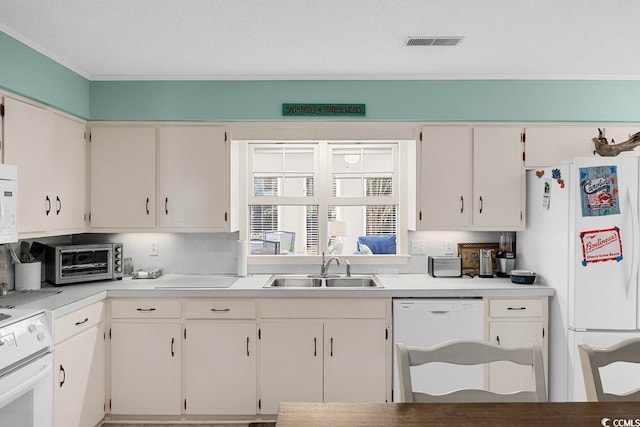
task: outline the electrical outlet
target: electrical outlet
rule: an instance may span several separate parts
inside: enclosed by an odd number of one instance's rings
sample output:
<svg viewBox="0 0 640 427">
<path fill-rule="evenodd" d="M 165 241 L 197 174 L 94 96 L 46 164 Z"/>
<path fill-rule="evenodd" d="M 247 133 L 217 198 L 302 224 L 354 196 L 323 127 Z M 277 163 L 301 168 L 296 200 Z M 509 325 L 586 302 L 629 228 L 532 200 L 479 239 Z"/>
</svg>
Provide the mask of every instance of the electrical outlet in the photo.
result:
<svg viewBox="0 0 640 427">
<path fill-rule="evenodd" d="M 454 248 L 453 240 L 445 240 L 444 243 L 444 255 L 448 256 L 452 256 L 454 255 L 454 251 L 453 246 Z"/>
<path fill-rule="evenodd" d="M 426 254 L 426 241 L 422 240 L 412 240 L 411 243 L 411 253 L 415 255 L 424 254 Z"/>
<path fill-rule="evenodd" d="M 151 242 L 150 252 L 150 256 L 158 256 L 159 254 L 159 242 L 156 240 L 155 240 Z"/>
</svg>

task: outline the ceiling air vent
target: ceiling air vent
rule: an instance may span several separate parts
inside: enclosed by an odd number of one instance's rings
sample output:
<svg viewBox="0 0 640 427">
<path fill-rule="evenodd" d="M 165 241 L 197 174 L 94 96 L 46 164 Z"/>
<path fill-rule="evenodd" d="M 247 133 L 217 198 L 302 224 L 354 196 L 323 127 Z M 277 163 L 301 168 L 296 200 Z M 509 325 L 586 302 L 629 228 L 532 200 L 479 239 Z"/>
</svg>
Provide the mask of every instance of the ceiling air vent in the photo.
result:
<svg viewBox="0 0 640 427">
<path fill-rule="evenodd" d="M 463 37 L 432 37 L 423 36 L 419 37 L 408 37 L 406 41 L 406 46 L 456 46 L 462 41 Z"/>
</svg>

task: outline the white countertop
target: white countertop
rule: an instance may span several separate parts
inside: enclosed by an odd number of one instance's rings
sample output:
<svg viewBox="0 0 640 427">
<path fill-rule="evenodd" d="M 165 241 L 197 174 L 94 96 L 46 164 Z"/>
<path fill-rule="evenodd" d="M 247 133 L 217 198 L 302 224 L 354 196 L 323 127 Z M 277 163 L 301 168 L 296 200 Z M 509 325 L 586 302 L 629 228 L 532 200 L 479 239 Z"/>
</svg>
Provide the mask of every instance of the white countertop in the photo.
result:
<svg viewBox="0 0 640 427">
<path fill-rule="evenodd" d="M 272 275 L 257 275 L 237 278 L 233 276 L 171 274 L 155 279 L 134 279 L 126 278 L 120 281 L 108 281 L 69 285 L 54 288 L 44 284 L 46 288 L 59 290 L 63 292 L 17 306 L 16 309 L 49 309 L 56 318 L 82 307 L 109 297 L 165 297 L 184 298 L 193 297 L 274 298 L 281 297 L 294 298 L 298 297 L 349 298 L 359 297 L 376 298 L 449 297 L 552 296 L 554 292 L 553 288 L 543 285 L 522 285 L 514 284 L 507 278 L 434 278 L 426 274 L 376 275 L 385 288 L 349 288 L 286 288 L 266 289 L 262 287 Z M 232 281 L 236 281 L 229 287 L 216 287 Z"/>
</svg>

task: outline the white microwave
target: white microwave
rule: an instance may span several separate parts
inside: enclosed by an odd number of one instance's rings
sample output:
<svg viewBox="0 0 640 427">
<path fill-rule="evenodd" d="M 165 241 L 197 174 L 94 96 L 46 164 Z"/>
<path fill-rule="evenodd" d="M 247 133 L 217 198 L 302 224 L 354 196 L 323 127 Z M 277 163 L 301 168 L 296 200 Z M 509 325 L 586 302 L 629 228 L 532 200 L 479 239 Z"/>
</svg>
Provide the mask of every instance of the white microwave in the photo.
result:
<svg viewBox="0 0 640 427">
<path fill-rule="evenodd" d="M 17 166 L 4 164 L 0 164 L 0 244 L 18 242 L 17 213 Z"/>
</svg>

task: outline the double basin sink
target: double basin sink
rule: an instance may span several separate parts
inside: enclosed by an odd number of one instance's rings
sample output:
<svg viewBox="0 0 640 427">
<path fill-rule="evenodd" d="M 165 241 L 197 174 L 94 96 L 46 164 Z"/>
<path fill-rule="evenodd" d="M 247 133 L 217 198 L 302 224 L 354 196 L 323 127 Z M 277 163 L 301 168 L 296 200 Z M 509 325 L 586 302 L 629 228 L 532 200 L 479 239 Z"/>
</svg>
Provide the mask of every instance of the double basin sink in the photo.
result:
<svg viewBox="0 0 640 427">
<path fill-rule="evenodd" d="M 264 288 L 307 288 L 311 289 L 326 288 L 365 288 L 369 289 L 374 288 L 385 288 L 375 275 L 357 275 L 345 276 L 329 275 L 325 276 L 317 275 L 273 275 L 264 286 Z"/>
</svg>

